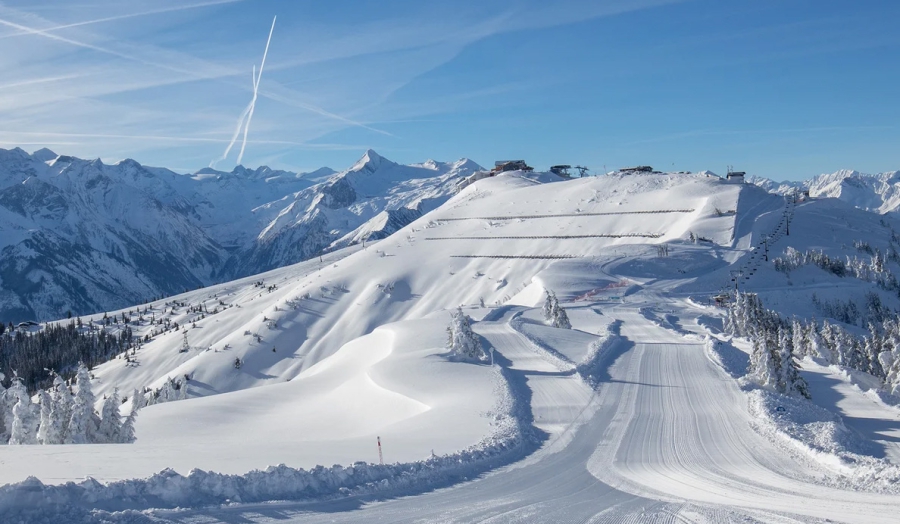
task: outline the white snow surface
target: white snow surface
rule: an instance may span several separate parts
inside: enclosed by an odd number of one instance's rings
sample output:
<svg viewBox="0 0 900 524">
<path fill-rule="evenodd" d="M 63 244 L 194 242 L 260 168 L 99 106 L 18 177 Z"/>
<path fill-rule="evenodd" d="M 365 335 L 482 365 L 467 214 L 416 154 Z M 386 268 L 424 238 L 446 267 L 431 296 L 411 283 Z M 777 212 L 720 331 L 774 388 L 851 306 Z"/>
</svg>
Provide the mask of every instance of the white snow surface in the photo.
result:
<svg viewBox="0 0 900 524">
<path fill-rule="evenodd" d="M 134 445 L 0 446 L 0 515 L 10 521 L 125 522 L 678 522 L 893 522 L 900 507 L 897 470 L 900 411 L 869 391 L 867 379 L 808 360 L 802 363 L 813 401 L 787 399 L 744 385 L 748 343 L 721 335 L 721 311 L 709 298 L 734 285 L 730 271 L 743 267 L 740 288 L 759 292 L 768 307 L 807 318 L 817 314 L 809 300 L 811 292 L 859 297 L 876 286 L 807 267 L 785 276 L 760 254 L 760 239 L 767 234 L 770 257 L 789 247 L 849 254 L 860 237 L 887 246 L 893 221 L 833 199 L 815 199 L 795 206 L 753 185 L 728 184 L 709 174 L 615 175 L 562 182 L 548 175 L 511 172 L 478 181 L 386 239 L 245 279 L 187 293 L 148 307 L 132 328 L 141 335 L 160 329 L 147 321 L 164 317 L 187 328 L 190 350 L 181 353 L 181 330 L 156 335 L 137 352 L 138 366 L 117 358 L 94 369 L 96 393 L 158 386 L 171 376 L 189 375 L 189 399 L 150 406 L 139 413 Z M 493 359 L 485 365 L 453 361 L 444 347 L 450 312 L 461 305 Z M 545 290 L 554 290 L 574 327 L 570 331 L 546 326 L 540 311 Z M 899 298 L 883 292 L 885 305 L 900 308 Z M 378 465 L 377 437 L 381 438 L 386 466 Z M 202 318 L 187 307 L 200 304 L 211 313 Z M 789 235 L 782 217 L 793 212 Z M 369 157 L 358 172 L 380 161 Z"/>
</svg>

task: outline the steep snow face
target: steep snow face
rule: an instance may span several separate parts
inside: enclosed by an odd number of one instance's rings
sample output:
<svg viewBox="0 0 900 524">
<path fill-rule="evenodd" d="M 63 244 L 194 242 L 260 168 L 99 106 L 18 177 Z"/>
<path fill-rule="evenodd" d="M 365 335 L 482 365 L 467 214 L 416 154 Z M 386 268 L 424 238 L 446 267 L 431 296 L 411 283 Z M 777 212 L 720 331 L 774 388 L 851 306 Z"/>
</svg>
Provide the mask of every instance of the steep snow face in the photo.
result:
<svg viewBox="0 0 900 524">
<path fill-rule="evenodd" d="M 192 175 L 182 175 L 166 169 L 147 167 L 129 159 L 111 165 L 59 155 L 45 148 L 30 155 L 20 149 L 0 151 L 0 321 L 59 318 L 69 312 L 80 314 L 119 307 L 298 262 L 327 250 L 365 240 L 383 238 L 447 199 L 453 192 L 453 179 L 479 168 L 470 161 L 401 166 L 369 151 L 351 169 L 338 173 L 326 167 L 311 173 L 295 173 L 262 167 L 254 170 L 239 166 L 230 172 L 205 168 Z M 393 218 L 375 221 L 380 225 L 364 225 L 384 212 Z M 357 228 L 364 233 L 346 236 Z"/>
<path fill-rule="evenodd" d="M 875 174 L 866 174 L 851 170 L 841 170 L 834 173 L 820 175 L 804 181 L 779 183 L 765 178 L 753 177 L 747 179 L 752 183 L 776 194 L 787 194 L 798 189 L 808 190 L 811 197 L 828 198 L 838 198 L 857 208 L 884 214 L 900 210 L 900 170 Z"/>
</svg>

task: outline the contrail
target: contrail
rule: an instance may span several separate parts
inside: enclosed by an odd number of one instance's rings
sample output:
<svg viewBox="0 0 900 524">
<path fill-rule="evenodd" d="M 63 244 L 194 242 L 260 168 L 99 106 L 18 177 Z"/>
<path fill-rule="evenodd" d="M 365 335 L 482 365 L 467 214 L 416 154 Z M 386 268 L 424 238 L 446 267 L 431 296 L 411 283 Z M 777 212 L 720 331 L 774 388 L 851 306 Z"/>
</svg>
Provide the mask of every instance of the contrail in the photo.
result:
<svg viewBox="0 0 900 524">
<path fill-rule="evenodd" d="M 222 156 L 218 159 L 211 162 L 209 167 L 214 168 L 217 163 L 223 160 L 225 160 L 233 147 L 240 133 L 246 118 L 250 111 L 250 105 L 249 103 L 240 116 L 238 120 L 237 126 L 231 139 Z M 257 79 L 254 63 L 252 73 L 252 84 L 255 90 Z"/>
<path fill-rule="evenodd" d="M 210 167 L 214 167 L 219 162 L 226 159 L 241 133 L 243 127 L 243 136 L 241 149 L 237 161 L 240 165 L 245 149 L 250 122 L 258 95 L 258 89 L 259 83 L 265 63 L 277 16 L 273 20 L 264 53 L 259 73 L 257 74 L 254 64 L 252 72 L 252 81 L 253 95 L 251 101 L 241 114 L 238 120 L 237 126 L 231 139 L 222 156 L 218 159 L 210 163 Z"/>
<path fill-rule="evenodd" d="M 155 62 L 117 51 L 77 40 L 63 37 L 44 30 L 37 29 L 13 22 L 0 17 L 0 26 L 4 26 L 16 29 L 26 34 L 42 36 L 52 40 L 95 51 L 127 60 L 134 61 L 145 65 L 152 66 L 187 75 L 191 77 L 198 78 L 197 72 L 189 69 L 178 68 L 165 63 Z"/>
<path fill-rule="evenodd" d="M 247 116 L 247 120 L 244 129 L 242 144 L 240 152 L 237 159 L 237 163 L 241 164 L 247 141 L 248 132 L 255 107 L 255 105 L 258 95 L 258 90 L 266 59 L 277 16 L 275 16 L 271 27 L 258 75 L 254 74 L 255 77 L 253 95 L 249 108 L 249 112 Z"/>
<path fill-rule="evenodd" d="M 239 2 L 243 0 L 216 0 L 207 2 L 173 7 L 112 16 L 79 22 L 60 25 L 40 30 L 46 32 L 51 32 L 71 28 L 103 23 L 113 21 L 153 15 L 219 5 Z M 34 34 L 34 32 L 25 30 L 19 30 L 21 32 L 4 35 L 0 35 L 0 39 L 10 38 L 20 36 Z"/>
<path fill-rule="evenodd" d="M 214 167 L 219 162 L 226 159 L 240 134 L 241 130 L 244 125 L 245 120 L 250 111 L 250 107 L 249 103 L 240 116 L 238 120 L 237 126 L 231 139 L 222 156 L 218 159 L 210 163 L 210 167 Z"/>
</svg>

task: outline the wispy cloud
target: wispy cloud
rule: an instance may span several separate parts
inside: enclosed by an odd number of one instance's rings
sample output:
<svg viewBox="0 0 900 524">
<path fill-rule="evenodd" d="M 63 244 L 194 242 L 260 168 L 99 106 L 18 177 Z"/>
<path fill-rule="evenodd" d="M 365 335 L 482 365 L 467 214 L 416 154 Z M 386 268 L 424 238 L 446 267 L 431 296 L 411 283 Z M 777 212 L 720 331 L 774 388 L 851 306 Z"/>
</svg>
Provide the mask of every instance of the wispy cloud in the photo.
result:
<svg viewBox="0 0 900 524">
<path fill-rule="evenodd" d="M 192 56 L 148 45 L 132 46 L 119 44 L 124 50 L 92 43 L 83 39 L 70 38 L 55 34 L 52 28 L 48 29 L 42 29 L 9 20 L 7 15 L 14 14 L 23 15 L 19 11 L 8 9 L 0 5 L 0 26 L 8 27 L 17 30 L 16 36 L 25 36 L 30 35 L 42 37 L 51 41 L 91 51 L 112 57 L 153 67 L 187 76 L 192 79 L 200 79 L 217 78 L 234 75 L 235 71 L 229 68 L 225 68 L 213 63 L 199 60 Z M 45 25 L 49 25 L 49 21 L 38 19 Z M 183 64 L 187 67 L 180 67 L 172 64 Z M 32 14 L 28 18 L 36 18 Z M 140 16 L 136 14 L 130 18 Z"/>
<path fill-rule="evenodd" d="M 41 78 L 34 78 L 23 80 L 0 84 L 0 90 L 14 88 L 18 88 L 32 86 L 42 84 L 52 83 L 75 79 L 84 76 L 77 74 L 70 74 L 68 75 L 64 75 Z"/>
<path fill-rule="evenodd" d="M 242 0 L 217 0 L 207 2 L 169 7 L 124 14 L 59 25 L 42 29 L 41 32 L 46 33 L 51 33 L 67 29 L 118 21 L 188 10 L 234 3 L 244 1 Z M 34 30 L 23 30 L 18 32 L 2 35 L 0 35 L 0 39 L 12 38 L 26 35 L 37 34 Z"/>
<path fill-rule="evenodd" d="M 0 140 L 5 142 L 78 144 L 72 154 L 108 146 L 118 156 L 133 156 L 136 151 L 150 151 L 179 164 L 182 158 L 215 158 L 223 146 L 245 138 L 247 160 L 280 159 L 288 149 L 337 151 L 370 145 L 341 144 L 332 134 L 347 129 L 358 131 L 347 142 L 389 140 L 395 150 L 404 147 L 404 138 L 385 128 L 387 124 L 449 114 L 458 110 L 506 103 L 505 95 L 535 87 L 526 81 L 515 85 L 498 78 L 493 84 L 469 87 L 463 78 L 452 92 L 408 101 L 403 90 L 428 73 L 453 60 L 473 44 L 505 32 L 546 27 L 668 3 L 662 0 L 544 3 L 528 0 L 523 8 L 501 3 L 421 4 L 412 11 L 346 23 L 308 19 L 301 5 L 289 17 L 277 12 L 280 31 L 265 69 L 267 80 L 262 86 L 257 75 L 249 85 L 245 76 L 257 57 L 248 48 L 264 6 L 238 12 L 239 0 L 224 0 L 168 5 L 122 13 L 104 14 L 105 7 L 121 9 L 113 0 L 98 0 L 92 19 L 74 19 L 82 10 L 41 10 L 41 16 L 27 8 L 16 9 L 0 3 L 0 26 L 10 31 L 0 36 L 0 70 L 15 72 L 0 83 Z M 251 99 L 234 131 L 234 111 L 245 103 L 249 92 Z M 246 136 L 252 114 L 255 140 Z M 152 17 L 152 29 L 139 24 Z M 295 9 L 281 4 L 276 9 Z"/>
</svg>

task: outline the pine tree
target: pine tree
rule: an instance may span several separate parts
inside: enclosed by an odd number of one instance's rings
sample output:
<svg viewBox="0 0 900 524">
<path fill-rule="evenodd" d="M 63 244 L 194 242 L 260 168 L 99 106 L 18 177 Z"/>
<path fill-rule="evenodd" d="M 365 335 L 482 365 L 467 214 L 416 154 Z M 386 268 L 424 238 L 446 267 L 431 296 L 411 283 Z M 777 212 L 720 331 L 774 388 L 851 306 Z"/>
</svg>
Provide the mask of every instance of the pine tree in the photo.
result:
<svg viewBox="0 0 900 524">
<path fill-rule="evenodd" d="M 17 376 L 13 378 L 13 385 L 6 393 L 17 400 L 12 410 L 13 416 L 13 420 L 10 433 L 9 444 L 24 445 L 36 443 L 36 435 L 39 423 L 35 411 L 34 406 L 21 378 Z"/>
<path fill-rule="evenodd" d="M 134 426 L 137 413 L 141 406 L 139 403 L 133 401 L 130 413 L 125 419 L 121 426 L 118 443 L 133 443 L 136 439 Z M 136 400 L 138 397 L 136 389 L 132 398 Z"/>
<path fill-rule="evenodd" d="M 841 349 L 836 330 L 834 325 L 825 320 L 823 320 L 820 332 L 821 345 L 820 346 L 820 352 L 827 361 L 831 364 L 839 364 L 842 359 L 841 354 Z"/>
<path fill-rule="evenodd" d="M 184 400 L 188 398 L 188 394 L 187 379 L 182 379 L 184 380 L 179 381 L 178 400 Z"/>
<path fill-rule="evenodd" d="M 748 370 L 748 374 L 758 385 L 771 389 L 775 389 L 777 385 L 776 355 L 773 350 L 764 334 L 760 332 L 760 336 L 755 336 L 751 337 L 752 348 L 750 358 L 750 364 Z"/>
<path fill-rule="evenodd" d="M 135 409 L 140 409 L 149 405 L 148 401 L 145 395 L 135 388 L 131 396 L 132 404 Z"/>
<path fill-rule="evenodd" d="M 880 363 L 879 355 L 882 351 L 883 347 L 882 339 L 877 333 L 874 326 L 869 323 L 869 330 L 872 335 L 864 338 L 862 359 L 864 362 L 864 371 L 872 375 L 884 379 L 885 373 Z"/>
<path fill-rule="evenodd" d="M 11 406 L 8 406 L 7 395 L 7 391 L 1 382 L 6 379 L 4 374 L 0 373 L 0 444 L 4 444 L 8 442 L 9 438 L 9 432 L 11 428 L 12 419 Z"/>
<path fill-rule="evenodd" d="M 833 356 L 822 336 L 819 328 L 815 319 L 813 318 L 807 328 L 807 337 L 809 340 L 809 354 L 812 356 L 824 359 L 827 363 L 833 363 Z"/>
<path fill-rule="evenodd" d="M 54 444 L 57 442 L 51 442 L 50 437 L 52 433 L 51 426 L 52 422 L 51 415 L 53 407 L 53 401 L 49 393 L 42 389 L 38 394 L 40 410 L 40 422 L 37 434 L 37 442 L 40 444 Z"/>
<path fill-rule="evenodd" d="M 57 374 L 54 378 L 53 389 L 51 395 L 52 402 L 50 416 L 50 422 L 47 433 L 45 443 L 50 444 L 61 444 L 65 442 L 68 434 L 68 428 L 71 416 L 72 409 L 74 402 L 71 392 L 64 380 Z"/>
<path fill-rule="evenodd" d="M 783 330 L 779 330 L 780 334 L 779 338 L 780 342 L 778 357 L 778 372 L 777 389 L 782 393 L 793 396 L 799 395 L 810 399 L 807 382 L 799 375 L 799 366 L 794 358 L 793 345 L 790 334 Z"/>
<path fill-rule="evenodd" d="M 888 363 L 886 367 L 886 376 L 884 382 L 886 391 L 891 394 L 900 396 L 900 359 L 896 353 L 892 353 L 889 359 L 889 363 L 887 357 L 883 363 L 883 364 Z"/>
<path fill-rule="evenodd" d="M 559 304 L 558 300 L 554 292 L 545 290 L 546 296 L 545 302 L 542 308 L 542 313 L 545 319 L 551 326 L 566 329 L 572 329 L 566 312 Z"/>
<path fill-rule="evenodd" d="M 95 399 L 91 389 L 90 376 L 86 366 L 81 364 L 77 372 L 77 391 L 73 404 L 65 444 L 81 444 L 94 442 L 98 431 L 99 419 L 93 408 Z"/>
<path fill-rule="evenodd" d="M 122 421 L 119 412 L 119 408 L 121 403 L 117 388 L 104 401 L 102 408 L 101 418 L 98 430 L 98 437 L 96 442 L 115 443 L 119 442 L 121 438 Z"/>
<path fill-rule="evenodd" d="M 472 331 L 468 316 L 459 308 L 451 314 L 451 322 L 447 329 L 448 335 L 447 347 L 452 354 L 467 359 L 481 361 L 487 359 L 479 338 Z"/>
<path fill-rule="evenodd" d="M 553 317 L 552 317 L 554 298 L 551 291 L 545 289 L 545 299 L 544 303 L 542 307 L 542 313 L 544 320 L 550 322 Z"/>
<path fill-rule="evenodd" d="M 804 328 L 802 323 L 796 318 L 792 319 L 791 327 L 792 345 L 797 355 L 805 356 L 811 354 L 809 353 L 810 347 L 809 340 L 807 336 L 807 332 Z"/>
<path fill-rule="evenodd" d="M 745 336 L 746 334 L 745 326 L 746 316 L 746 305 L 745 294 L 736 292 L 732 309 L 732 330 L 730 334 L 734 336 Z"/>
<path fill-rule="evenodd" d="M 725 316 L 723 322 L 723 332 L 727 335 L 734 336 L 736 335 L 735 316 L 735 307 L 731 306 L 726 309 Z"/>
<path fill-rule="evenodd" d="M 558 301 L 555 302 L 554 315 L 552 325 L 557 328 L 567 329 L 571 329 L 571 325 L 566 312 L 565 309 L 558 305 Z M 554 301 L 556 298 L 554 295 Z"/>
</svg>

